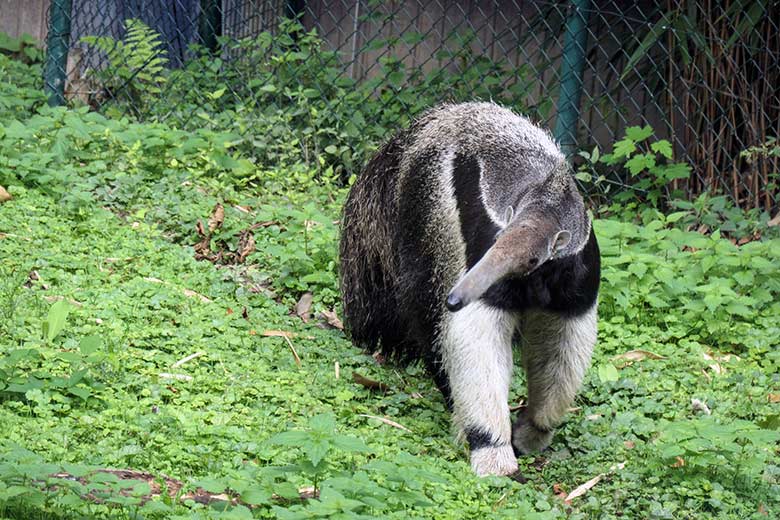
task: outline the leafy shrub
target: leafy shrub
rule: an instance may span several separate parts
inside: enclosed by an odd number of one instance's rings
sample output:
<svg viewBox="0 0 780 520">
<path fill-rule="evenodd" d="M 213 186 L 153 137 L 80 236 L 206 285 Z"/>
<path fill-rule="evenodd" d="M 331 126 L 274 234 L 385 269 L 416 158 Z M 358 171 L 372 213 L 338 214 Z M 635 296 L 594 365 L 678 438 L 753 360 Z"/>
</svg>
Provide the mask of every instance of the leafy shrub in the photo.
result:
<svg viewBox="0 0 780 520">
<path fill-rule="evenodd" d="M 754 208 L 743 209 L 736 207 L 730 197 L 726 195 L 715 195 L 705 192 L 692 200 L 674 199 L 668 201 L 669 208 L 686 212 L 678 221 L 678 226 L 684 229 L 696 229 L 706 233 L 718 229 L 723 235 L 740 239 L 748 239 L 759 238 L 763 235 L 777 236 L 777 230 L 769 225 L 770 216 L 767 212 Z"/>
<path fill-rule="evenodd" d="M 167 73 L 166 87 L 155 104 L 138 104 L 136 99 L 119 98 L 108 109 L 120 113 L 136 113 L 142 117 L 178 121 L 186 128 L 206 127 L 238 134 L 235 146 L 264 169 L 301 164 L 318 171 L 331 166 L 343 181 L 356 174 L 369 155 L 389 133 L 408 123 L 410 118 L 443 99 L 461 100 L 475 98 L 494 99 L 535 115 L 547 115 L 552 105 L 553 91 L 533 107 L 529 105 L 529 93 L 536 80 L 527 68 L 512 68 L 471 52 L 468 42 L 476 36 L 472 33 L 460 34 L 461 50 L 436 56 L 445 65 L 426 74 L 420 70 L 407 68 L 399 59 L 384 57 L 379 60 L 379 69 L 371 80 L 357 82 L 344 76 L 344 66 L 337 52 L 325 50 L 321 39 L 315 31 L 306 32 L 297 21 L 287 20 L 274 32 L 266 31 L 250 39 L 235 40 L 225 37 L 220 39 L 221 53 L 216 57 L 207 49 L 193 47 L 193 57 L 181 68 Z M 126 75 L 128 59 L 116 54 L 116 63 L 102 73 L 109 85 Z M 389 40 L 378 43 L 392 47 L 401 42 Z M 142 62 L 151 60 L 144 52 L 154 48 L 145 46 Z M 461 72 L 453 73 L 448 68 L 455 64 Z M 406 36 L 407 42 L 423 36 Z M 252 180 L 261 180 L 250 174 Z"/>
<path fill-rule="evenodd" d="M 738 247 L 715 232 L 708 236 L 674 227 L 674 223 L 686 214 L 678 212 L 666 216 L 657 213 L 656 218 L 640 226 L 631 223 L 602 219 L 595 221 L 596 230 L 602 252 L 602 274 L 601 311 L 605 316 L 618 315 L 644 323 L 660 323 L 670 328 L 681 329 L 683 335 L 698 334 L 707 339 L 743 345 L 751 333 L 751 323 L 758 316 L 772 316 L 780 312 L 780 278 L 776 267 L 780 257 L 780 239 L 752 242 Z"/>
<path fill-rule="evenodd" d="M 25 33 L 20 38 L 13 38 L 4 33 L 0 32 L 0 55 L 4 55 L 27 64 L 42 62 L 44 54 L 38 42 L 30 35 Z"/>
<path fill-rule="evenodd" d="M 636 126 L 627 128 L 625 137 L 614 144 L 612 153 L 602 155 L 597 148 L 592 152 L 579 152 L 586 162 L 580 167 L 576 177 L 588 187 L 603 188 L 605 194 L 610 192 L 613 183 L 624 186 L 629 186 L 630 190 L 616 190 L 611 199 L 619 203 L 641 197 L 655 207 L 660 207 L 662 202 L 669 196 L 674 197 L 679 195 L 671 192 L 671 184 L 673 180 L 687 179 L 691 172 L 690 166 L 684 163 L 673 162 L 672 145 L 665 139 L 649 142 L 654 130 L 649 126 L 641 127 Z M 599 172 L 599 165 L 604 165 L 613 172 L 610 176 Z"/>
<path fill-rule="evenodd" d="M 446 484 L 447 480 L 437 474 L 423 468 L 418 458 L 405 453 L 400 454 L 395 461 L 371 461 L 359 470 L 337 472 L 329 459 L 338 452 L 347 453 L 371 452 L 370 448 L 358 439 L 336 433 L 334 416 L 330 414 L 321 414 L 311 418 L 307 431 L 288 431 L 276 435 L 267 441 L 270 445 L 279 445 L 304 452 L 296 463 L 283 469 L 286 473 L 299 473 L 311 481 L 316 499 L 303 504 L 285 508 L 274 506 L 273 510 L 281 519 L 291 519 L 338 515 L 342 518 L 365 518 L 364 513 L 372 513 L 371 517 L 396 511 L 404 512 L 410 507 L 428 507 L 432 505 L 425 493 L 425 486 L 435 483 Z"/>
<path fill-rule="evenodd" d="M 656 442 L 657 455 L 667 464 L 672 464 L 680 470 L 692 473 L 701 473 L 708 476 L 724 477 L 728 480 L 742 481 L 745 485 L 760 478 L 766 469 L 767 462 L 775 458 L 780 432 L 761 428 L 750 422 L 742 420 L 735 420 L 725 424 L 710 415 L 705 417 L 686 421 L 666 422 L 659 426 L 662 433 Z"/>
<path fill-rule="evenodd" d="M 0 77 L 4 78 L 0 83 L 0 121 L 23 120 L 33 114 L 37 108 L 41 107 L 45 103 L 46 98 L 43 92 L 42 68 L 39 63 L 26 64 L 5 54 L 0 51 Z"/>
<path fill-rule="evenodd" d="M 92 71 L 92 75 L 101 82 L 103 88 L 107 89 L 111 97 L 126 102 L 126 107 L 138 114 L 145 112 L 150 96 L 158 96 L 166 79 L 164 72 L 167 61 L 162 49 L 159 34 L 137 19 L 126 19 L 125 24 L 126 34 L 121 41 L 108 36 L 83 36 L 81 41 L 96 48 L 105 54 L 108 60 L 108 68 Z"/>
<path fill-rule="evenodd" d="M 29 402 L 37 414 L 68 413 L 76 403 L 77 396 L 84 403 L 92 396 L 93 391 L 102 387 L 91 370 L 97 368 L 104 358 L 101 339 L 96 336 L 85 336 L 76 344 L 71 342 L 72 347 L 58 354 L 58 369 L 50 371 L 45 369 L 46 361 L 44 352 L 32 344 L 14 350 L 0 360 L 0 400 L 9 399 L 17 399 Z M 46 317 L 41 323 L 43 343 L 52 344 L 65 327 L 71 306 L 68 302 L 60 300 L 54 303 L 50 308 Z"/>
</svg>

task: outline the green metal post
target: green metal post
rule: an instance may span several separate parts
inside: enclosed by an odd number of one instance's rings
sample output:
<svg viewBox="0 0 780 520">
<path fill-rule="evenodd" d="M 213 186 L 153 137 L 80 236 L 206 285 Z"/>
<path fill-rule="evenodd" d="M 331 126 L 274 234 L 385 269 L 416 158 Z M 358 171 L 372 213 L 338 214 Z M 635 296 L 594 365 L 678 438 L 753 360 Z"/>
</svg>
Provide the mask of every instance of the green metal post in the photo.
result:
<svg viewBox="0 0 780 520">
<path fill-rule="evenodd" d="M 577 143 L 577 127 L 580 115 L 580 105 L 583 83 L 583 74 L 587 41 L 587 20 L 591 2 L 587 0 L 572 0 L 569 15 L 567 19 L 561 68 L 560 89 L 557 110 L 557 119 L 554 134 L 564 153 L 568 156 L 575 150 Z"/>
<path fill-rule="evenodd" d="M 218 47 L 218 38 L 221 34 L 222 18 L 221 0 L 200 0 L 200 7 L 201 9 L 199 18 L 198 33 L 202 44 L 213 53 L 217 51 Z"/>
<path fill-rule="evenodd" d="M 48 103 L 52 106 L 64 105 L 66 101 L 64 94 L 66 75 L 67 59 L 70 40 L 71 22 L 71 0 L 51 0 L 48 30 L 48 38 L 46 62 L 44 77 L 44 90 L 48 97 Z"/>
</svg>

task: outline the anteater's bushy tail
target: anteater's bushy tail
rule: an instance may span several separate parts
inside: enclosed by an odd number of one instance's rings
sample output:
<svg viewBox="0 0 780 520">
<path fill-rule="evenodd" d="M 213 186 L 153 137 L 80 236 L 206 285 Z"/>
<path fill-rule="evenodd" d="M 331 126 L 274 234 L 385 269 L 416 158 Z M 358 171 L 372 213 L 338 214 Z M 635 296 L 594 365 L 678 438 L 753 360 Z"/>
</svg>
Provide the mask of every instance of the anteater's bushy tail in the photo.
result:
<svg viewBox="0 0 780 520">
<path fill-rule="evenodd" d="M 343 210 L 340 247 L 340 285 L 346 329 L 355 344 L 368 350 L 380 349 L 391 355 L 397 344 L 403 340 L 402 328 L 398 316 L 396 290 L 398 257 L 395 246 L 397 205 L 395 195 L 400 163 L 406 135 L 402 133 L 383 146 L 368 163 L 351 189 Z"/>
</svg>

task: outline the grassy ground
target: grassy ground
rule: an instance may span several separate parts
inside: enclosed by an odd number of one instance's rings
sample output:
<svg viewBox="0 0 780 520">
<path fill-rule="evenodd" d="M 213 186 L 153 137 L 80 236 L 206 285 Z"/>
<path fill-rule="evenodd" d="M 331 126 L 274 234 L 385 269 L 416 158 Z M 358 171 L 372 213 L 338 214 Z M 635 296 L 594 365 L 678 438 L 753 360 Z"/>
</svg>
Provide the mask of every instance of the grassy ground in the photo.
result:
<svg viewBox="0 0 780 520">
<path fill-rule="evenodd" d="M 18 188 L 13 201 L 0 205 L 0 231 L 2 335 L 0 371 L 6 387 L 0 398 L 0 494 L 15 470 L 32 475 L 53 469 L 48 462 L 77 474 L 88 466 L 137 469 L 165 475 L 214 490 L 238 489 L 261 516 L 306 517 L 356 514 L 429 518 L 544 517 L 599 518 L 629 517 L 646 518 L 765 517 L 778 514 L 777 448 L 769 429 L 758 430 L 753 423 L 772 420 L 777 411 L 777 327 L 765 317 L 755 316 L 755 336 L 723 349 L 680 334 L 675 327 L 636 326 L 612 308 L 602 322 L 600 346 L 578 402 L 547 453 L 520 460 L 527 484 L 497 478 L 477 479 L 470 473 L 464 448 L 452 444 L 443 400 L 420 369 L 383 366 L 353 348 L 340 330 L 323 328 L 290 314 L 290 298 L 273 298 L 239 269 L 193 260 L 193 249 L 169 242 L 159 226 L 97 209 L 75 216 L 38 191 Z M 241 516 L 250 512 L 240 507 L 223 513 L 194 504 L 160 503 L 160 512 L 130 504 L 118 510 L 50 492 L 40 499 L 30 478 L 13 501 L 0 502 L 0 511 L 13 518 L 113 514 Z M 269 497 L 313 484 L 326 476 L 322 502 L 305 506 Z M 565 503 L 561 496 L 600 474 L 602 478 L 582 496 Z M 387 391 L 372 391 L 352 381 L 353 372 L 386 384 Z M 285 338 L 264 336 L 266 330 L 292 331 L 299 367 Z M 60 333 L 50 336 L 58 324 L 59 298 L 72 303 Z M 287 430 L 314 431 L 309 437 L 268 439 Z M 299 466 L 278 474 L 265 473 L 263 467 L 298 462 Z M 708 419 L 690 403 L 696 397 L 713 413 Z M 515 403 L 523 398 L 521 374 L 512 392 Z M 405 427 L 401 429 L 364 415 L 387 418 Z M 612 358 L 636 349 L 633 360 Z M 203 353 L 178 367 L 176 362 L 194 353 Z M 605 257 L 609 267 L 611 248 L 607 237 Z M 376 504 L 359 501 L 376 493 Z M 674 449 L 690 440 L 687 452 Z M 202 204 L 204 222 L 211 208 Z M 319 457 L 331 466 L 316 467 Z"/>
</svg>

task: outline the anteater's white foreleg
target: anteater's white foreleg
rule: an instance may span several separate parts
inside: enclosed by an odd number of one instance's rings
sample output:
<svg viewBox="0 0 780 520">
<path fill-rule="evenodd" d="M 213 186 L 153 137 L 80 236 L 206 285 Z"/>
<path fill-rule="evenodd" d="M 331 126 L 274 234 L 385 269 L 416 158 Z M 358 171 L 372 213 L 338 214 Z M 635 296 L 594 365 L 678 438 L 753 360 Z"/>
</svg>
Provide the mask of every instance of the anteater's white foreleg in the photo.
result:
<svg viewBox="0 0 780 520">
<path fill-rule="evenodd" d="M 521 412 L 513 427 L 512 442 L 520 453 L 529 453 L 545 449 L 552 440 L 553 429 L 557 426 L 572 403 L 589 365 L 592 351 L 597 337 L 597 313 L 595 305 L 582 315 L 566 317 L 548 312 L 532 311 L 527 313 L 521 322 L 522 352 L 523 364 L 527 375 L 528 399 L 527 407 Z"/>
<path fill-rule="evenodd" d="M 449 380 L 453 410 L 453 422 L 460 440 L 464 438 L 469 442 L 471 453 L 471 466 L 478 475 L 508 475 L 515 472 L 518 467 L 511 443 L 511 422 L 508 404 L 508 396 L 512 373 L 512 336 L 518 322 L 515 315 L 475 302 L 460 311 L 448 314 L 441 338 L 444 367 Z"/>
</svg>

